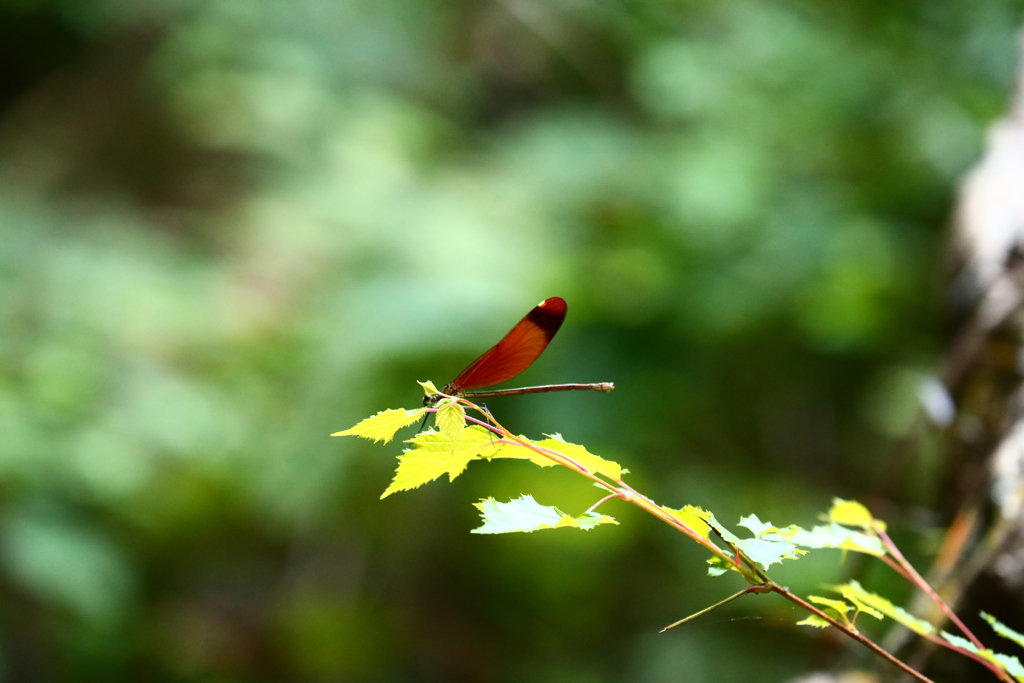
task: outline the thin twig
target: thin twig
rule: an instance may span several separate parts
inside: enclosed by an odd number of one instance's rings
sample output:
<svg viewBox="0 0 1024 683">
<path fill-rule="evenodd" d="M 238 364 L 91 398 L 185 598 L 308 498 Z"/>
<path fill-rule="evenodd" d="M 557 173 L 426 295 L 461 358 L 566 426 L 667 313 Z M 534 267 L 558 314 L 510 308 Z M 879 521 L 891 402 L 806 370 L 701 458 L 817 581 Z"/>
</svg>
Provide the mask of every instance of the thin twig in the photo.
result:
<svg viewBox="0 0 1024 683">
<path fill-rule="evenodd" d="M 621 494 L 617 493 L 612 493 L 598 501 L 584 512 L 584 515 L 588 514 L 593 511 L 602 504 L 606 501 L 612 498 L 621 498 Z"/>
<path fill-rule="evenodd" d="M 1014 678 L 995 663 L 985 659 L 977 654 L 961 648 L 951 643 L 940 636 L 933 634 L 927 634 L 924 637 L 931 642 L 939 646 L 943 647 L 974 660 L 986 667 L 1002 680 L 1007 681 L 1007 683 L 1016 683 Z"/>
<path fill-rule="evenodd" d="M 828 622 L 834 627 L 860 643 L 879 656 L 883 658 L 909 675 L 924 683 L 934 683 L 932 680 L 912 668 L 876 644 L 858 631 L 843 624 L 816 607 L 793 594 L 788 589 L 770 581 L 768 586 L 772 591 L 793 602 Z"/>
<path fill-rule="evenodd" d="M 890 554 L 905 571 L 908 578 L 935 603 L 947 618 L 960 629 L 974 645 L 980 649 L 986 649 L 981 642 L 963 623 L 953 611 L 937 593 L 906 559 L 885 531 L 880 527 L 874 529 Z"/>
<path fill-rule="evenodd" d="M 663 633 L 669 630 L 720 607 L 738 598 L 751 593 L 762 593 L 767 592 L 771 589 L 764 585 L 753 585 L 708 607 L 686 617 L 662 629 L 659 633 Z"/>
</svg>

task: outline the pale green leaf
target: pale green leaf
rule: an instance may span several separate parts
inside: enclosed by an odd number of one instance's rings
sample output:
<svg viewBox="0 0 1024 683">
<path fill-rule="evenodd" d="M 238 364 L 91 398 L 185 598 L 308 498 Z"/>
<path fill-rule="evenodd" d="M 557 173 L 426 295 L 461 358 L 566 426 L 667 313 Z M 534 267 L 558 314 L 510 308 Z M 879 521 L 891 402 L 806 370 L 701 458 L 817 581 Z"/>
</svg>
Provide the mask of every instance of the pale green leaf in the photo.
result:
<svg viewBox="0 0 1024 683">
<path fill-rule="evenodd" d="M 757 537 L 772 540 L 785 540 L 800 547 L 814 549 L 831 548 L 855 551 L 877 556 L 885 555 L 885 551 L 880 540 L 873 534 L 847 528 L 835 523 L 816 526 L 809 530 L 793 525 L 782 528 L 777 527 L 768 522 L 762 522 L 755 514 L 741 518 L 739 525 L 750 529 Z"/>
<path fill-rule="evenodd" d="M 971 642 L 965 638 L 950 633 L 945 631 L 940 632 L 941 637 L 951 644 L 958 648 L 962 649 L 968 652 L 976 654 L 979 652 L 978 648 Z"/>
<path fill-rule="evenodd" d="M 806 552 L 787 542 L 759 539 L 741 539 L 736 545 L 748 558 L 759 564 L 766 570 L 774 563 L 778 563 L 785 559 L 797 559 Z"/>
<path fill-rule="evenodd" d="M 461 431 L 458 440 L 453 442 L 446 435 L 433 431 L 421 433 L 406 442 L 413 444 L 413 448 L 406 450 L 403 455 L 398 457 L 399 465 L 393 480 L 380 498 L 384 498 L 396 492 L 416 488 L 447 473 L 450 481 L 460 474 L 472 459 L 486 457 L 486 453 L 495 448 L 487 430 L 478 426 L 472 426 Z"/>
<path fill-rule="evenodd" d="M 458 439 L 462 430 L 466 428 L 465 412 L 462 405 L 456 400 L 452 399 L 444 399 L 437 404 L 436 422 L 440 430 L 453 441 Z"/>
<path fill-rule="evenodd" d="M 712 512 L 698 508 L 692 506 L 691 511 L 711 527 L 715 529 L 722 538 L 727 542 L 735 545 L 739 543 L 741 539 L 725 527 L 717 520 Z"/>
<path fill-rule="evenodd" d="M 387 443 L 393 439 L 396 432 L 400 429 L 414 423 L 422 417 L 427 408 L 421 408 L 413 410 L 395 409 L 385 410 L 363 420 L 353 427 L 330 435 L 335 436 L 352 435 L 376 441 Z"/>
<path fill-rule="evenodd" d="M 538 504 L 529 494 L 505 503 L 498 502 L 493 498 L 486 499 L 474 505 L 482 512 L 483 525 L 471 533 L 492 534 L 518 532 L 530 532 L 543 529 L 571 527 L 587 530 L 601 524 L 618 524 L 610 517 L 594 512 L 589 512 L 577 517 L 567 515 L 555 507 Z"/>
<path fill-rule="evenodd" d="M 770 533 L 776 533 L 783 536 L 789 536 L 792 530 L 799 528 L 794 525 L 781 529 L 776 527 L 769 522 L 763 522 L 754 514 L 741 517 L 738 525 L 746 528 L 752 532 L 756 537 L 761 537 L 765 534 Z"/>
<path fill-rule="evenodd" d="M 1003 624 L 997 619 L 991 615 L 985 612 L 981 612 L 981 616 L 986 620 L 997 634 L 1012 641 L 1018 645 L 1024 648 L 1024 634 L 1019 633 Z"/>
<path fill-rule="evenodd" d="M 989 649 L 979 649 L 970 641 L 962 637 L 943 631 L 939 634 L 948 642 L 956 647 L 976 655 L 994 664 L 1002 669 L 1019 681 L 1024 681 L 1024 664 L 1015 656 L 997 653 Z"/>
<path fill-rule="evenodd" d="M 764 569 L 768 569 L 772 564 L 780 562 L 785 559 L 796 559 L 805 552 L 786 540 L 770 540 L 755 538 L 741 539 L 722 525 L 711 512 L 693 508 L 693 513 L 702 519 L 711 527 L 717 531 L 725 541 L 735 546 L 746 556 L 753 561 L 761 565 Z"/>
<path fill-rule="evenodd" d="M 1022 664 L 1018 657 L 1004 654 L 996 653 L 990 650 L 982 650 L 978 654 L 998 665 L 1018 681 L 1024 681 L 1024 664 Z"/>
</svg>

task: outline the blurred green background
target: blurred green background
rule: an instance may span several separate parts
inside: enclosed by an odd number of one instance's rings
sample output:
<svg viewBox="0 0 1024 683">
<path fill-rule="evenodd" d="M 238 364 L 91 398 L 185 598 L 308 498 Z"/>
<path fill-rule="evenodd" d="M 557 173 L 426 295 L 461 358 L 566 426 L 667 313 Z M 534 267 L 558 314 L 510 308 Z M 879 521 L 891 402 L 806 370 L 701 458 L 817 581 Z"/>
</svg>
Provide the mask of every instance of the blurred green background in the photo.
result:
<svg viewBox="0 0 1024 683">
<path fill-rule="evenodd" d="M 733 578 L 706 578 L 703 555 L 682 537 L 614 502 L 603 507 L 621 526 L 517 536 L 476 537 L 475 500 L 528 494 L 578 515 L 600 496 L 582 480 L 513 462 L 474 465 L 463 477 L 379 501 L 401 448 L 327 437 L 381 408 L 418 406 L 422 394 L 414 379 L 447 382 L 542 298 L 558 295 L 569 301 L 567 324 L 522 383 L 615 381 L 615 393 L 540 395 L 487 402 L 507 427 L 533 436 L 556 432 L 630 468 L 633 485 L 666 505 L 705 505 L 730 524 L 751 511 L 780 524 L 812 524 L 834 495 L 871 499 L 914 413 L 917 385 L 942 352 L 942 253 L 956 182 L 981 153 L 985 128 L 1005 110 L 1014 80 L 1023 3 L 1004 0 L 823 3 L 668 0 L 514 0 L 443 2 L 400 0 L 0 0 L 0 681 L 336 681 L 638 683 L 783 680 L 813 669 L 869 660 L 829 636 L 792 625 L 801 616 L 777 598 L 752 598 L 664 636 L 659 628 L 740 588 Z M 874 508 L 898 521 L 935 506 L 937 463 L 924 454 Z M 837 554 L 785 566 L 778 579 L 806 592 L 848 571 Z M 882 573 L 861 580 L 885 590 Z"/>
</svg>

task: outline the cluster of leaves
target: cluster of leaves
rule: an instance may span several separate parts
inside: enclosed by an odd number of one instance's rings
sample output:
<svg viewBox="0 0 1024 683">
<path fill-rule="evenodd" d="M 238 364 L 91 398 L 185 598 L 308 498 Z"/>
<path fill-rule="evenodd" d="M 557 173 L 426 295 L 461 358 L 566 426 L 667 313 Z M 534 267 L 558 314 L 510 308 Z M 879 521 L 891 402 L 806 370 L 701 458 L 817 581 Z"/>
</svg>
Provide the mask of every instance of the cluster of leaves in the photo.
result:
<svg viewBox="0 0 1024 683">
<path fill-rule="evenodd" d="M 956 619 L 956 623 L 970 639 L 944 631 L 916 617 L 881 595 L 868 591 L 855 580 L 828 588 L 839 597 L 808 596 L 806 602 L 772 581 L 765 572 L 775 563 L 798 559 L 813 550 L 832 549 L 863 553 L 881 559 L 920 587 L 923 582 L 888 537 L 885 523 L 874 518 L 863 504 L 836 498 L 820 524 L 808 529 L 795 525 L 779 527 L 752 514 L 741 518 L 737 524 L 751 534 L 743 538 L 722 524 L 711 511 L 688 505 L 678 509 L 658 505 L 623 482 L 626 469 L 554 434 L 540 441 L 510 434 L 485 410 L 462 398 L 445 396 L 428 408 L 385 410 L 331 436 L 351 435 L 388 443 L 398 431 L 436 412 L 436 429 L 424 430 L 405 442 L 411 445 L 398 457 L 399 463 L 395 476 L 380 498 L 418 487 L 446 475 L 451 482 L 474 461 L 507 458 L 525 460 L 543 468 L 561 464 L 591 479 L 606 495 L 578 517 L 554 507 L 540 504 L 529 494 L 503 503 L 489 497 L 476 503 L 484 523 L 472 533 L 495 534 L 561 528 L 591 529 L 602 524 L 618 524 L 613 518 L 594 510 L 608 499 L 617 498 L 638 505 L 691 537 L 711 552 L 708 573 L 715 578 L 736 571 L 751 586 L 708 610 L 750 592 L 777 592 L 812 612 L 798 624 L 821 628 L 833 626 L 853 636 L 895 662 L 900 663 L 863 636 L 855 624 L 861 612 L 880 620 L 886 617 L 935 642 L 982 662 L 1001 678 L 1024 681 L 1024 666 L 1017 656 L 1001 654 L 985 647 Z M 998 634 L 1024 647 L 1024 637 L 987 614 L 982 614 Z M 431 382 L 423 382 L 426 395 L 439 394 Z M 478 411 L 484 420 L 467 416 L 465 406 Z M 704 610 L 665 628 L 672 628 L 708 611 Z M 922 681 L 929 680 L 899 663 Z"/>
</svg>

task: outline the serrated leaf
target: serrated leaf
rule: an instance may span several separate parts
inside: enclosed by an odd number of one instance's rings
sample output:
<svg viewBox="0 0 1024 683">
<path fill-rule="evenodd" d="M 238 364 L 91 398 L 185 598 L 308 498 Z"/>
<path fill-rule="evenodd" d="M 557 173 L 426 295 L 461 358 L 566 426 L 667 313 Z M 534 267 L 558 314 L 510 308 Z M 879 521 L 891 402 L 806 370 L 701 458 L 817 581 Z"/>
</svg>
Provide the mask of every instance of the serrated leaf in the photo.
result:
<svg viewBox="0 0 1024 683">
<path fill-rule="evenodd" d="M 956 647 L 976 655 L 994 664 L 1002 669 L 1019 681 L 1024 681 L 1024 664 L 1015 656 L 997 653 L 990 649 L 979 649 L 969 640 L 941 630 L 941 637 Z"/>
<path fill-rule="evenodd" d="M 440 432 L 430 431 L 419 434 L 405 442 L 413 444 L 413 448 L 406 450 L 403 455 L 398 457 L 399 465 L 394 478 L 389 486 L 381 496 L 382 499 L 396 492 L 413 489 L 448 473 L 450 481 L 462 473 L 470 461 L 476 458 L 485 457 L 488 450 L 495 448 L 488 431 L 481 427 L 475 425 L 461 431 L 458 440 L 454 442 Z"/>
<path fill-rule="evenodd" d="M 529 494 L 505 503 L 499 502 L 492 497 L 475 504 L 481 513 L 484 524 L 471 533 L 492 534 L 518 532 L 530 532 L 542 529 L 571 527 L 588 530 L 600 524 L 618 524 L 613 518 L 594 512 L 589 512 L 577 517 L 567 515 L 555 507 L 538 504 Z"/>
<path fill-rule="evenodd" d="M 559 464 L 552 459 L 529 448 L 518 443 L 509 441 L 504 441 L 497 444 L 497 448 L 486 457 L 495 459 L 503 458 L 528 460 L 541 467 L 550 467 Z M 533 441 L 523 436 L 517 437 L 527 443 L 533 444 Z"/>
<path fill-rule="evenodd" d="M 884 522 L 875 519 L 865 505 L 855 501 L 849 501 L 834 497 L 832 507 L 825 516 L 826 521 L 834 522 L 841 525 L 857 527 L 866 530 L 877 528 L 883 530 L 887 527 Z"/>
<path fill-rule="evenodd" d="M 432 382 L 433 381 L 416 381 L 424 389 L 425 395 L 430 396 L 435 395 L 440 393 L 439 391 Z"/>
<path fill-rule="evenodd" d="M 937 629 L 929 623 L 915 617 L 902 608 L 895 605 L 887 599 L 874 593 L 867 591 L 855 580 L 833 588 L 839 592 L 862 611 L 882 619 L 883 614 L 921 635 L 930 635 L 936 633 Z"/>
<path fill-rule="evenodd" d="M 398 430 L 415 422 L 422 417 L 427 408 L 414 409 L 416 410 L 393 409 L 385 410 L 363 420 L 351 428 L 331 434 L 331 436 L 351 435 L 376 441 L 390 442 Z"/>
<path fill-rule="evenodd" d="M 458 439 L 462 430 L 466 428 L 465 412 L 462 405 L 457 401 L 453 399 L 444 399 L 437 404 L 436 421 L 440 431 L 454 441 Z"/>
<path fill-rule="evenodd" d="M 691 507 L 692 511 L 696 515 L 712 528 L 714 528 L 725 541 L 734 545 L 741 541 L 741 539 L 725 527 L 717 520 L 712 512 L 695 507 Z"/>
<path fill-rule="evenodd" d="M 558 434 L 551 434 L 545 440 L 533 442 L 538 447 L 558 452 L 578 463 L 592 473 L 601 474 L 613 480 L 620 480 L 625 471 L 619 464 L 588 452 L 586 448 L 580 445 L 567 442 Z"/>
<path fill-rule="evenodd" d="M 805 552 L 786 540 L 770 540 L 754 538 L 746 539 L 741 539 L 722 525 L 711 512 L 693 508 L 694 513 L 720 534 L 725 541 L 734 545 L 750 559 L 759 564 L 766 570 L 773 564 L 780 562 L 784 559 L 796 559 Z"/>
<path fill-rule="evenodd" d="M 997 634 L 1012 641 L 1018 645 L 1024 648 L 1024 634 L 1019 633 L 1003 624 L 993 616 L 985 612 L 980 612 L 981 616 L 986 620 Z"/>
<path fill-rule="evenodd" d="M 800 625 L 805 625 L 817 628 L 826 628 L 832 625 L 828 621 L 814 614 L 812 614 L 795 624 Z"/>
<path fill-rule="evenodd" d="M 768 522 L 762 522 L 755 514 L 741 518 L 739 525 L 748 528 L 758 537 L 773 540 L 785 540 L 803 548 L 820 549 L 824 548 L 850 550 L 881 557 L 886 554 L 881 541 L 873 534 L 847 528 L 835 523 L 816 526 L 809 530 L 793 525 L 782 528 L 777 527 Z"/>
<path fill-rule="evenodd" d="M 797 559 L 806 552 L 787 542 L 761 539 L 743 539 L 736 545 L 747 557 L 759 564 L 766 570 L 774 563 L 779 563 L 785 559 Z"/>
<path fill-rule="evenodd" d="M 666 506 L 660 508 L 670 514 L 698 535 L 706 539 L 710 539 L 710 527 L 706 521 L 697 512 L 703 513 L 704 511 L 694 506 L 685 506 L 678 510 L 673 509 Z"/>
<path fill-rule="evenodd" d="M 953 645 L 968 652 L 976 654 L 979 652 L 978 648 L 971 642 L 965 638 L 955 635 L 945 631 L 941 631 L 940 636 L 948 642 Z"/>
<path fill-rule="evenodd" d="M 843 601 L 816 596 L 808 596 L 809 601 L 831 609 L 837 613 L 838 615 L 845 616 L 851 608 L 849 604 Z"/>
<path fill-rule="evenodd" d="M 1018 657 L 1009 655 L 1002 654 L 989 650 L 981 650 L 978 654 L 998 665 L 1018 681 L 1024 681 L 1024 664 L 1022 664 Z"/>
<path fill-rule="evenodd" d="M 777 533 L 784 536 L 788 536 L 791 530 L 798 528 L 794 525 L 781 529 L 773 525 L 769 522 L 762 522 L 754 513 L 740 518 L 738 525 L 746 528 L 752 532 L 756 537 L 760 537 L 764 534 L 772 532 Z"/>
<path fill-rule="evenodd" d="M 708 575 L 712 577 L 722 576 L 729 571 L 739 571 L 735 564 L 716 555 L 713 555 L 707 559 L 708 569 Z"/>
</svg>

